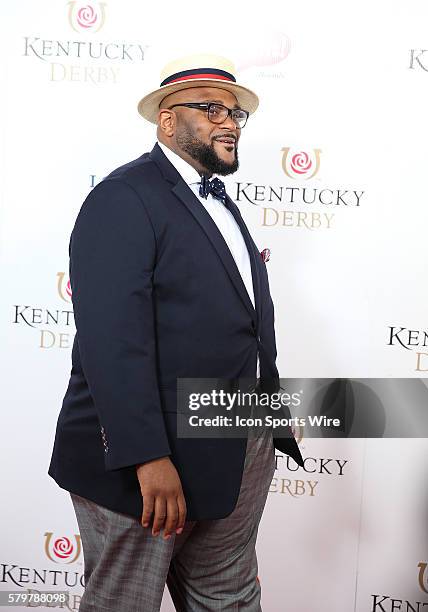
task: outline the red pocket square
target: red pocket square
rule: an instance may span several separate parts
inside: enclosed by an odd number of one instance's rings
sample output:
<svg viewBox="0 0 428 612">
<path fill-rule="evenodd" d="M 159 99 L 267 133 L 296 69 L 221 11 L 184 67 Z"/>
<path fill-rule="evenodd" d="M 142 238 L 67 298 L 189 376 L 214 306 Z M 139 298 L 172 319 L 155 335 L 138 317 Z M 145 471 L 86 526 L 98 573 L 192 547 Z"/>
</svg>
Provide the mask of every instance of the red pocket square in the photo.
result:
<svg viewBox="0 0 428 612">
<path fill-rule="evenodd" d="M 271 251 L 267 248 L 266 248 L 262 250 L 260 254 L 262 258 L 262 259 L 265 263 L 270 260 Z"/>
</svg>

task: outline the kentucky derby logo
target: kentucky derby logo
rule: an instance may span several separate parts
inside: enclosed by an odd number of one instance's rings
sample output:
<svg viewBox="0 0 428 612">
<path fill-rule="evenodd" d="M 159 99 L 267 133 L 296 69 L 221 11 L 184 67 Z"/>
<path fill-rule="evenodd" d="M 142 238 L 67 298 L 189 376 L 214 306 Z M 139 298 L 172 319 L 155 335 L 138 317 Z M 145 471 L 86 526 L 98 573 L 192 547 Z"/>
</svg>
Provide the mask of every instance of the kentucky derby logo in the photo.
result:
<svg viewBox="0 0 428 612">
<path fill-rule="evenodd" d="M 426 575 L 427 563 L 422 563 L 422 562 L 418 564 L 419 570 L 419 584 L 421 589 L 424 593 L 428 594 L 428 575 Z"/>
<path fill-rule="evenodd" d="M 64 272 L 57 272 L 57 290 L 59 295 L 61 299 L 69 303 L 71 302 L 71 298 L 72 292 L 71 287 L 70 280 L 66 277 Z"/>
<path fill-rule="evenodd" d="M 77 560 L 81 552 L 81 540 L 80 535 L 74 534 L 75 544 L 67 537 L 63 536 L 55 539 L 52 538 L 53 534 L 52 532 L 45 532 L 45 553 L 50 560 L 56 563 L 65 563 L 70 564 Z"/>
<path fill-rule="evenodd" d="M 315 176 L 319 170 L 321 149 L 314 149 L 310 152 L 299 150 L 294 150 L 288 147 L 282 149 L 283 154 L 282 159 L 282 167 L 285 173 L 289 178 L 296 179 L 302 179 L 307 180 Z"/>
<path fill-rule="evenodd" d="M 68 3 L 69 8 L 68 15 L 68 19 L 71 26 L 76 32 L 89 32 L 94 33 L 99 31 L 103 27 L 105 20 L 105 3 L 101 2 L 99 3 L 85 4 L 81 2 L 72 1 Z"/>
<path fill-rule="evenodd" d="M 253 32 L 246 30 L 245 33 L 247 40 L 251 40 L 251 45 L 249 48 L 243 41 L 239 41 L 239 45 L 234 54 L 237 70 L 240 71 L 253 67 L 265 67 L 275 65 L 286 59 L 290 52 L 291 46 L 291 41 L 285 33 L 276 30 L 266 29 L 256 27 Z"/>
</svg>

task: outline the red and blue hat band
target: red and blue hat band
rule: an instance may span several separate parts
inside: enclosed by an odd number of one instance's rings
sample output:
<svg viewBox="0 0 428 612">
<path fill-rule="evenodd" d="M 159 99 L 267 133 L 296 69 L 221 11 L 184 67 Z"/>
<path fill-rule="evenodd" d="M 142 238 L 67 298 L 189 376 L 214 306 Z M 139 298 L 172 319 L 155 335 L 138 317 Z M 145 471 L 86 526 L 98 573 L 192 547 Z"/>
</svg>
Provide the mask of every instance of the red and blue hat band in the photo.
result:
<svg viewBox="0 0 428 612">
<path fill-rule="evenodd" d="M 169 76 L 161 82 L 160 87 L 175 82 L 179 82 L 197 78 L 200 79 L 212 79 L 225 81 L 236 82 L 235 77 L 231 73 L 219 69 L 207 68 L 202 68 L 196 69 L 182 71 Z"/>
</svg>

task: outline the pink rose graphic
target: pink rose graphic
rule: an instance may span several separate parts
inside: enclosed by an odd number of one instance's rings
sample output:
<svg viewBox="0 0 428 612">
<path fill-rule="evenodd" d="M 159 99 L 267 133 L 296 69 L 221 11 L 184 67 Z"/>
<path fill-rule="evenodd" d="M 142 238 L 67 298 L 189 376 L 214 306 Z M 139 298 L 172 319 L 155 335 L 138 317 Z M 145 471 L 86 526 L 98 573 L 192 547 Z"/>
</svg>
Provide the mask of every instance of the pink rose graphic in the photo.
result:
<svg viewBox="0 0 428 612">
<path fill-rule="evenodd" d="M 73 552 L 73 545 L 70 540 L 70 539 L 66 537 L 62 537 L 55 540 L 53 546 L 53 554 L 61 559 L 66 559 L 70 557 Z"/>
<path fill-rule="evenodd" d="M 303 151 L 295 154 L 291 158 L 290 166 L 293 171 L 298 174 L 306 174 L 312 167 L 312 162 L 307 153 Z"/>
<path fill-rule="evenodd" d="M 291 44 L 290 40 L 287 35 L 283 32 L 268 28 L 258 28 L 253 32 L 247 32 L 247 45 L 244 40 L 238 49 L 236 49 L 233 56 L 235 58 L 237 70 L 240 71 L 253 67 L 262 67 L 275 65 L 286 59 L 290 52 Z"/>
<path fill-rule="evenodd" d="M 78 10 L 76 18 L 78 25 L 86 29 L 90 29 L 97 23 L 98 17 L 97 13 L 91 5 L 86 6 L 82 7 Z"/>
<path fill-rule="evenodd" d="M 63 536 L 55 539 L 53 536 L 53 532 L 44 532 L 45 540 L 44 547 L 45 553 L 49 560 L 55 563 L 61 563 L 70 564 L 75 562 L 79 558 L 81 551 L 81 539 L 80 534 L 74 534 L 75 544 L 73 544 L 70 538 Z"/>
<path fill-rule="evenodd" d="M 285 147 L 281 149 L 282 151 L 282 166 L 283 170 L 288 177 L 292 179 L 299 179 L 308 180 L 317 174 L 320 166 L 320 161 L 321 149 L 316 148 L 308 152 L 303 150 L 293 149 L 289 147 Z"/>
<path fill-rule="evenodd" d="M 70 280 L 69 279 L 66 285 L 66 291 L 67 295 L 71 297 L 72 296 L 72 292 Z"/>
<path fill-rule="evenodd" d="M 68 17 L 70 25 L 76 32 L 89 32 L 92 34 L 99 31 L 103 27 L 105 19 L 105 2 L 94 2 L 91 4 L 83 4 L 75 0 L 71 0 L 68 3 Z"/>
</svg>

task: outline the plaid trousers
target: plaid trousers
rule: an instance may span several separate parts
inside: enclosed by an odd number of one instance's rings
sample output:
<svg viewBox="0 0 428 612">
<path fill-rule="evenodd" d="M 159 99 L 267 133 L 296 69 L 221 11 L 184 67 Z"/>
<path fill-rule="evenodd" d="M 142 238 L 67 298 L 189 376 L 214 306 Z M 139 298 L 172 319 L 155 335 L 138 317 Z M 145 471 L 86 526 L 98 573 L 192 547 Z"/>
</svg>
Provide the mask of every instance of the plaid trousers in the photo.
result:
<svg viewBox="0 0 428 612">
<path fill-rule="evenodd" d="M 258 529 L 275 467 L 275 457 L 271 428 L 248 437 L 243 475 L 237 503 L 232 513 L 223 519 L 186 522 L 183 533 L 164 541 L 161 535 L 153 538 L 150 528 L 143 528 L 140 522 L 133 517 L 112 511 L 70 492 L 82 540 L 85 568 L 84 573 L 86 585 L 79 612 L 159 612 L 166 583 L 177 612 L 228 611 L 261 612 L 260 598 L 261 592 L 257 574 L 258 568 L 255 547 Z"/>
</svg>

